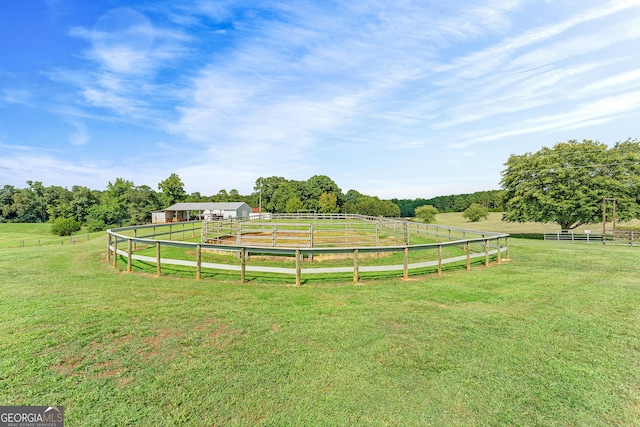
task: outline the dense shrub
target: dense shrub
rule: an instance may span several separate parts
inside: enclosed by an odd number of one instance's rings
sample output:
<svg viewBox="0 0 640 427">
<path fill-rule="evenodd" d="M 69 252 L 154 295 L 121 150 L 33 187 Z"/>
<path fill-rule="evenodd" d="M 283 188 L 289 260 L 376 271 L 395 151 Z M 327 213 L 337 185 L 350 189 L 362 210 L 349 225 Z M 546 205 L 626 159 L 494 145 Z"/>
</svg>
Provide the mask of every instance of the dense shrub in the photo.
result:
<svg viewBox="0 0 640 427">
<path fill-rule="evenodd" d="M 427 223 L 434 223 L 436 215 L 440 212 L 434 206 L 426 205 L 415 209 L 415 216 L 423 221 Z"/>
<path fill-rule="evenodd" d="M 487 219 L 489 212 L 488 208 L 484 207 L 480 204 L 474 203 L 467 208 L 463 213 L 463 218 L 464 218 L 471 222 L 477 222 L 483 219 Z"/>
<path fill-rule="evenodd" d="M 92 232 L 103 231 L 107 229 L 107 226 L 104 221 L 98 219 L 92 218 L 87 220 L 86 224 L 87 230 L 88 232 Z"/>
<path fill-rule="evenodd" d="M 55 220 L 52 225 L 51 232 L 54 234 L 61 236 L 70 236 L 81 229 L 81 225 L 78 221 L 73 218 L 64 218 L 60 217 Z"/>
</svg>

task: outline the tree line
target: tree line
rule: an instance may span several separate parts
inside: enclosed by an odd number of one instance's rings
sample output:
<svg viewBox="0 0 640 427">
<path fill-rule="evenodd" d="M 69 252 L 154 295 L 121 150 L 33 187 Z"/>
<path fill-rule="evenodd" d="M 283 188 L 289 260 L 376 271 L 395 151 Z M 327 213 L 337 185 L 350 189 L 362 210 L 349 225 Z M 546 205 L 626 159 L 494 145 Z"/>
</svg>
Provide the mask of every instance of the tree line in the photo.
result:
<svg viewBox="0 0 640 427">
<path fill-rule="evenodd" d="M 258 205 L 266 212 L 276 212 L 293 213 L 303 211 L 326 213 L 355 213 L 364 215 L 396 217 L 400 216 L 400 208 L 390 200 L 382 200 L 376 196 L 364 195 L 352 189 L 344 193 L 332 179 L 324 175 L 316 175 L 306 180 L 289 180 L 283 177 L 274 176 L 266 178 L 258 178 L 255 183 L 253 196 L 258 198 Z"/>
<path fill-rule="evenodd" d="M 364 195 L 352 189 L 345 194 L 330 177 L 317 175 L 303 181 L 289 180 L 282 177 L 262 177 L 257 179 L 252 194 L 242 196 L 235 188 L 229 191 L 222 189 L 215 195 L 202 195 L 198 192 L 186 193 L 183 182 L 175 172 L 158 184 L 156 190 L 147 185 L 136 185 L 131 181 L 119 177 L 108 184 L 105 190 L 93 190 L 85 186 L 75 185 L 70 189 L 59 186 L 45 186 L 41 181 L 27 181 L 28 187 L 22 188 L 6 185 L 0 188 L 0 223 L 13 222 L 23 223 L 52 222 L 63 219 L 77 227 L 86 226 L 89 231 L 99 231 L 111 226 L 118 226 L 142 224 L 151 222 L 151 213 L 179 202 L 245 202 L 253 207 L 262 207 L 263 212 L 291 212 L 310 211 L 326 213 L 357 213 L 374 216 L 401 216 L 397 205 L 387 200 L 382 200 L 375 196 Z"/>
<path fill-rule="evenodd" d="M 395 204 L 399 206 L 402 217 L 414 217 L 416 209 L 423 206 L 431 206 L 437 209 L 439 213 L 456 212 L 462 212 L 469 208 L 472 204 L 478 204 L 490 211 L 497 212 L 504 210 L 504 190 L 491 190 L 487 191 L 481 191 L 473 193 L 452 195 L 439 196 L 428 199 L 419 198 L 415 199 L 391 199 Z"/>
<path fill-rule="evenodd" d="M 612 147 L 590 140 L 561 142 L 550 148 L 545 146 L 537 152 L 510 156 L 502 173 L 501 190 L 495 190 L 430 198 L 382 200 L 375 196 L 364 195 L 352 189 L 344 193 L 332 179 L 324 175 L 316 175 L 306 180 L 292 180 L 276 176 L 258 178 L 250 195 L 242 195 L 236 190 L 221 190 L 215 195 L 203 196 L 198 192 L 187 194 L 180 176 L 174 173 L 158 184 L 157 191 L 146 185 L 139 186 L 123 178 L 117 178 L 101 192 L 84 186 L 63 187 L 53 186 L 46 187 L 40 181 L 27 181 L 28 187 L 19 189 L 7 184 L 0 188 L 0 222 L 53 222 L 63 218 L 76 228 L 83 224 L 90 231 L 102 230 L 108 227 L 149 223 L 153 211 L 161 210 L 177 202 L 245 202 L 253 207 L 261 207 L 263 212 L 288 212 L 353 213 L 374 216 L 399 217 L 415 217 L 417 211 L 429 217 L 438 212 L 464 212 L 470 209 L 484 215 L 486 210 L 504 211 L 503 219 L 507 221 L 556 222 L 564 229 L 573 229 L 581 225 L 601 221 L 603 199 L 615 199 L 617 220 L 640 218 L 640 141 L 633 139 L 615 143 Z M 610 207 L 606 217 L 612 219 L 613 213 Z"/>
</svg>

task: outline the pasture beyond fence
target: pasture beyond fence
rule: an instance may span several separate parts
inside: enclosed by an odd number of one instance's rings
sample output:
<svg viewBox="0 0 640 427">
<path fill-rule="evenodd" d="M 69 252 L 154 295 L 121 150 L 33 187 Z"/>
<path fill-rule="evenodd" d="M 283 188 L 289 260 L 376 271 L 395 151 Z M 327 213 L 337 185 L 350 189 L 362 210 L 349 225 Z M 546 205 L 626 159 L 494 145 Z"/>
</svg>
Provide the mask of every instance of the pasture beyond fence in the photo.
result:
<svg viewBox="0 0 640 427">
<path fill-rule="evenodd" d="M 238 272 L 242 283 L 246 282 L 246 272 L 293 275 L 297 286 L 301 285 L 303 276 L 315 274 L 353 274 L 354 284 L 359 281 L 360 273 L 402 271 L 403 279 L 408 279 L 410 271 L 433 269 L 440 275 L 444 264 L 459 263 L 470 269 L 472 259 L 484 257 L 484 265 L 489 266 L 492 260 L 500 264 L 504 257 L 509 260 L 508 234 L 486 232 L 387 218 L 337 214 L 306 214 L 268 214 L 254 220 L 197 221 L 124 227 L 107 230 L 108 240 L 107 259 L 117 269 L 119 257 L 127 261 L 126 271 L 132 271 L 133 260 L 155 264 L 157 276 L 162 275 L 162 265 L 194 266 L 196 278 L 201 279 L 203 269 Z M 291 258 L 295 259 L 295 268 L 251 265 L 252 255 Z M 353 265 L 336 267 L 314 267 L 314 255 L 348 256 Z M 365 256 L 377 256 L 402 252 L 402 263 L 385 265 L 360 265 Z M 202 261 L 203 250 L 233 255 L 240 264 L 211 263 Z M 185 248 L 196 259 L 175 259 L 162 256 L 163 248 Z M 409 253 L 428 253 L 427 260 L 409 263 Z M 139 247 L 147 249 L 155 248 L 155 257 L 136 253 Z M 461 255 L 444 257 L 442 252 L 456 247 Z M 412 235 L 434 243 L 409 244 Z"/>
<path fill-rule="evenodd" d="M 85 234 L 81 234 L 64 237 L 56 236 L 33 239 L 28 239 L 12 240 L 8 242 L 0 242 L 0 249 L 9 248 L 21 248 L 36 247 L 56 245 L 74 244 L 90 240 L 91 234 L 87 233 Z"/>
</svg>

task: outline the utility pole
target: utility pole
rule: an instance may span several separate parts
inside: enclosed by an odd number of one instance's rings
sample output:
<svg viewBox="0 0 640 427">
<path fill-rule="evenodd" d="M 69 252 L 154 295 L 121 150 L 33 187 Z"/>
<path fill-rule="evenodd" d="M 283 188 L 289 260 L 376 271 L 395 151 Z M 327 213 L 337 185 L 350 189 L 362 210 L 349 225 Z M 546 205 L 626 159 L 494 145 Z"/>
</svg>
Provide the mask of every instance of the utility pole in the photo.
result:
<svg viewBox="0 0 640 427">
<path fill-rule="evenodd" d="M 262 177 L 260 177 L 259 194 L 259 220 L 261 220 L 262 208 Z"/>
</svg>

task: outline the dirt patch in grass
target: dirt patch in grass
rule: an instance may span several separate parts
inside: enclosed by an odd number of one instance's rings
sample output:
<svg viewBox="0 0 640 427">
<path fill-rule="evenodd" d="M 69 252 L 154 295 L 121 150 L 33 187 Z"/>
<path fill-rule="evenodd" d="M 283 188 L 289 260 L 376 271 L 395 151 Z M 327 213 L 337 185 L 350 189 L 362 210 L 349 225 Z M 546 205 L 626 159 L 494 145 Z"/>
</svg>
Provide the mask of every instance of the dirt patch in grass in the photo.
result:
<svg viewBox="0 0 640 427">
<path fill-rule="evenodd" d="M 166 364 L 177 358 L 198 350 L 214 347 L 219 348 L 225 348 L 233 337 L 240 335 L 241 331 L 232 329 L 220 318 L 205 319 L 200 323 L 179 328 L 170 326 L 159 329 L 152 335 L 139 337 L 132 334 L 127 334 L 119 336 L 113 335 L 105 339 L 95 340 L 80 348 L 66 344 L 59 344 L 49 350 L 49 353 L 67 353 L 59 362 L 49 366 L 52 370 L 61 375 L 68 376 L 78 376 L 93 379 L 112 378 L 121 386 L 129 384 L 133 379 L 125 375 L 130 368 L 135 370 L 135 365 L 153 363 Z"/>
</svg>

